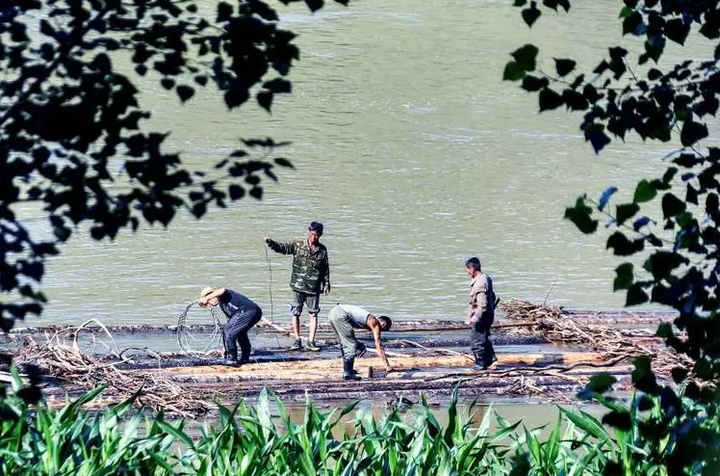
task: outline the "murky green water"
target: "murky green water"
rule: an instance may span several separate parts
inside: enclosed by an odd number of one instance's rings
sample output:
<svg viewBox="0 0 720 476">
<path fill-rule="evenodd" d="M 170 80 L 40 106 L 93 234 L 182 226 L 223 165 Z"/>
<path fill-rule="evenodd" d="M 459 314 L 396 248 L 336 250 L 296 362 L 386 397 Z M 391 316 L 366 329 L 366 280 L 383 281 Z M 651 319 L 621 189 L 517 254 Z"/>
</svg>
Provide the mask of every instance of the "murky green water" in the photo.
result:
<svg viewBox="0 0 720 476">
<path fill-rule="evenodd" d="M 93 243 L 82 229 L 49 267 L 45 287 L 51 301 L 39 324 L 78 323 L 93 316 L 108 324 L 170 324 L 205 284 L 224 285 L 250 295 L 270 314 L 269 275 L 263 236 L 281 240 L 304 236 L 309 220 L 323 221 L 331 260 L 333 293 L 323 300 L 322 319 L 335 301 L 349 302 L 402 319 L 462 316 L 467 281 L 463 260 L 477 254 L 495 280 L 498 295 L 579 307 L 614 308 L 622 305 L 622 296 L 611 294 L 613 270 L 618 263 L 604 249 L 604 238 L 584 237 L 562 218 L 565 207 L 584 191 L 597 194 L 608 185 L 620 186 L 622 197 L 631 194 L 635 181 L 649 173 L 661 173 L 660 157 L 673 145 L 645 145 L 633 136 L 626 145 L 613 144 L 599 159 L 577 131 L 579 117 L 561 111 L 538 115 L 535 97 L 500 79 L 510 52 L 528 41 L 536 42 L 557 57 L 572 56 L 594 64 L 609 43 L 620 38 L 619 1 L 576 2 L 571 17 L 544 18 L 535 30 L 527 31 L 510 1 L 449 0 L 438 2 L 362 0 L 346 9 L 335 5 L 314 16 L 302 9 L 279 6 L 286 27 L 300 33 L 302 60 L 292 74 L 294 94 L 276 100 L 272 116 L 249 104 L 240 113 L 228 114 L 219 97 L 200 93 L 189 106 L 180 107 L 177 100 L 153 82 L 143 99 L 154 112 L 153 127 L 173 131 L 170 142 L 190 166 L 209 166 L 237 147 L 237 137 L 269 136 L 293 142 L 284 153 L 298 168 L 280 173 L 280 184 L 268 186 L 263 202 L 244 200 L 223 210 L 213 210 L 202 222 L 182 215 L 169 230 L 147 227 L 135 236 L 123 235 L 114 243 Z M 290 258 L 272 254 L 273 318 L 282 320 L 289 302 Z M 540 66 L 550 69 L 553 61 L 547 52 Z M 707 45 L 689 45 L 693 55 Z M 668 59 L 677 58 L 678 50 L 671 50 Z"/>
</svg>

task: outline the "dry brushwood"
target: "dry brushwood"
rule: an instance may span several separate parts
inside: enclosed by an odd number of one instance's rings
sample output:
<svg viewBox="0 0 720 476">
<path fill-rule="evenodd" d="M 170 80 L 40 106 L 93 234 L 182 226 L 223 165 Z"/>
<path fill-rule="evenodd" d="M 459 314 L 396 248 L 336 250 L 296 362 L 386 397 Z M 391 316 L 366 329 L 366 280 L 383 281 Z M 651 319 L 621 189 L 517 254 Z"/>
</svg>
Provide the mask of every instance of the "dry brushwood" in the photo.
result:
<svg viewBox="0 0 720 476">
<path fill-rule="evenodd" d="M 526 325 L 509 328 L 506 333 L 516 335 L 541 337 L 550 343 L 557 345 L 568 345 L 605 353 L 610 361 L 620 357 L 629 358 L 640 356 L 652 357 L 654 370 L 663 377 L 669 377 L 671 369 L 678 366 L 689 368 L 692 364 L 687 358 L 678 354 L 665 345 L 641 345 L 636 337 L 654 337 L 651 331 L 621 329 L 599 324 L 586 324 L 565 314 L 560 307 L 539 305 L 519 300 L 512 300 L 500 304 L 500 309 L 505 313 L 507 320 Z"/>
<path fill-rule="evenodd" d="M 87 391 L 100 385 L 107 385 L 107 394 L 118 399 L 129 398 L 137 393 L 135 403 L 139 407 L 145 407 L 155 411 L 163 411 L 181 416 L 195 416 L 213 409 L 214 405 L 205 398 L 179 385 L 168 378 L 149 372 L 136 372 L 119 370 L 115 365 L 129 360 L 123 356 L 124 352 L 116 351 L 110 346 L 112 356 L 107 359 L 98 359 L 83 353 L 78 346 L 78 336 L 88 323 L 73 329 L 66 329 L 62 332 L 69 334 L 64 336 L 57 333 L 48 339 L 47 345 L 40 345 L 31 338 L 26 339 L 25 343 L 14 356 L 13 360 L 17 365 L 33 364 L 44 370 L 46 374 L 70 385 L 80 391 Z M 66 337 L 72 338 L 72 346 L 65 343 Z"/>
</svg>

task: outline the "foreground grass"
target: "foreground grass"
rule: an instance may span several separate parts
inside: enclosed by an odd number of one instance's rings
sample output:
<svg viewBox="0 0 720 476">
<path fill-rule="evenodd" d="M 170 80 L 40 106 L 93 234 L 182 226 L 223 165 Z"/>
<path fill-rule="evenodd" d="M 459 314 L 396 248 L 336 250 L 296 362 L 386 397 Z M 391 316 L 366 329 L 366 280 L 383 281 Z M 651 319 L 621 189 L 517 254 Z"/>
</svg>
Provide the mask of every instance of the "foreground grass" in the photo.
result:
<svg viewBox="0 0 720 476">
<path fill-rule="evenodd" d="M 0 474 L 35 475 L 296 475 L 477 475 L 558 475 L 602 474 L 608 460 L 621 461 L 628 447 L 610 436 L 602 424 L 589 414 L 579 411 L 573 414 L 563 409 L 545 442 L 538 439 L 540 428 L 530 430 L 495 415 L 497 429 L 491 433 L 489 412 L 478 426 L 472 417 L 473 404 L 468 415 L 459 415 L 455 390 L 448 409 L 448 425 L 442 428 L 425 401 L 409 415 L 392 412 L 380 418 L 358 410 L 349 426 L 345 417 L 355 411 L 356 403 L 330 412 L 320 412 L 307 400 L 302 424 L 292 423 L 283 404 L 267 391 L 262 391 L 254 407 L 241 402 L 232 409 L 219 405 L 219 423 L 202 430 L 200 436 L 191 437 L 184 428 L 185 421 L 166 421 L 163 415 L 151 415 L 132 411 L 133 399 L 93 415 L 82 407 L 98 396 L 103 388 L 95 389 L 60 410 L 51 410 L 40 400 L 34 405 L 26 404 L 27 395 L 16 381 L 14 394 L 0 399 Z M 660 474 L 646 468 L 632 468 L 627 474 Z M 271 404 L 279 413 L 279 417 L 271 417 Z"/>
</svg>

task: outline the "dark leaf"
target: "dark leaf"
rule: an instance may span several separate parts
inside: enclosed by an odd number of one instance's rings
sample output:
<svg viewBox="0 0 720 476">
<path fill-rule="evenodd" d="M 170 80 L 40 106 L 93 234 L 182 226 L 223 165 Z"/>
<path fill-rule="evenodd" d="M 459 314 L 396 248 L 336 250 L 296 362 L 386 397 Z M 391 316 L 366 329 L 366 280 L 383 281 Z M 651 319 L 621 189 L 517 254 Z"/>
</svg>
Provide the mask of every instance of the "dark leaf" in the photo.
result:
<svg viewBox="0 0 720 476">
<path fill-rule="evenodd" d="M 656 333 L 656 335 L 661 338 L 666 339 L 672 337 L 673 335 L 672 325 L 669 323 L 663 323 L 658 326 Z"/>
<path fill-rule="evenodd" d="M 626 297 L 626 307 L 642 304 L 648 302 L 649 298 L 647 294 L 643 289 L 642 285 L 636 282 L 628 289 Z"/>
<path fill-rule="evenodd" d="M 607 249 L 613 249 L 614 254 L 618 256 L 628 256 L 644 249 L 644 241 L 640 239 L 631 241 L 620 231 L 617 231 L 608 238 L 606 246 Z"/>
<path fill-rule="evenodd" d="M 506 64 L 503 75 L 503 80 L 516 81 L 522 79 L 526 76 L 526 72 L 520 66 L 516 61 L 511 61 Z"/>
<path fill-rule="evenodd" d="M 269 112 L 271 112 L 271 107 L 273 99 L 273 93 L 269 91 L 263 91 L 258 92 L 256 97 L 258 104 Z"/>
<path fill-rule="evenodd" d="M 632 217 L 640 210 L 640 206 L 635 203 L 626 204 L 618 205 L 616 211 L 616 219 L 617 225 L 621 225 L 628 219 Z"/>
<path fill-rule="evenodd" d="M 292 93 L 292 86 L 291 82 L 285 79 L 281 78 L 275 78 L 274 80 L 268 81 L 263 84 L 263 87 L 273 93 Z"/>
<path fill-rule="evenodd" d="M 245 192 L 244 188 L 238 185 L 234 184 L 233 184 L 229 186 L 228 191 L 230 198 L 234 201 L 240 199 L 244 196 Z"/>
<path fill-rule="evenodd" d="M 707 126 L 702 123 L 694 122 L 689 114 L 683 124 L 681 132 L 681 142 L 683 146 L 688 147 L 705 138 L 709 135 Z"/>
<path fill-rule="evenodd" d="M 632 420 L 629 412 L 626 410 L 618 411 L 620 410 L 614 410 L 603 416 L 602 423 L 618 429 L 622 431 L 628 431 L 632 429 Z"/>
<path fill-rule="evenodd" d="M 639 12 L 635 11 L 623 19 L 623 35 L 630 33 L 637 36 L 642 34 L 643 17 Z"/>
<path fill-rule="evenodd" d="M 671 19 L 666 22 L 664 31 L 666 36 L 671 40 L 683 46 L 690 31 L 690 24 L 685 23 L 682 18 L 677 18 L 675 19 Z"/>
<path fill-rule="evenodd" d="M 530 8 L 523 9 L 521 14 L 524 21 L 529 27 L 533 27 L 532 26 L 541 15 L 541 11 L 537 8 L 535 0 L 533 1 Z"/>
<path fill-rule="evenodd" d="M 233 86 L 225 92 L 224 98 L 225 102 L 229 109 L 232 109 L 241 105 L 249 99 L 249 94 L 247 89 L 240 86 Z"/>
<path fill-rule="evenodd" d="M 638 183 L 635 191 L 633 201 L 635 203 L 642 203 L 650 201 L 654 199 L 657 194 L 657 190 L 651 183 L 644 179 Z"/>
<path fill-rule="evenodd" d="M 575 206 L 571 208 L 566 208 L 564 218 L 568 219 L 574 223 L 580 231 L 586 234 L 590 234 L 595 232 L 598 225 L 598 221 L 591 218 L 592 209 L 586 205 L 583 197 L 579 197 L 576 202 Z"/>
<path fill-rule="evenodd" d="M 686 204 L 681 200 L 671 193 L 667 193 L 662 197 L 662 202 L 663 218 L 668 218 L 676 216 L 686 210 Z"/>
<path fill-rule="evenodd" d="M 674 367 L 671 371 L 671 375 L 673 380 L 676 384 L 680 384 L 681 383 L 686 379 L 688 374 L 688 370 L 684 368 L 680 367 Z"/>
<path fill-rule="evenodd" d="M 655 376 L 651 368 L 651 361 L 649 357 L 644 355 L 635 358 L 633 361 L 635 368 L 632 373 L 632 380 L 635 387 L 639 390 L 649 394 L 653 394 L 657 393 L 658 389 Z"/>
<path fill-rule="evenodd" d="M 647 258 L 644 267 L 647 271 L 652 273 L 653 277 L 657 280 L 668 279 L 673 271 L 686 263 L 686 258 L 676 252 L 662 251 L 658 250 Z"/>
<path fill-rule="evenodd" d="M 603 130 L 597 129 L 591 133 L 589 139 L 594 150 L 596 154 L 600 152 L 603 148 L 611 142 L 611 140 Z"/>
<path fill-rule="evenodd" d="M 548 78 L 544 77 L 540 78 L 533 76 L 524 76 L 521 87 L 525 90 L 529 92 L 535 92 L 540 90 L 548 86 L 549 82 Z M 516 79 L 504 78 L 505 79 L 515 80 Z M 524 70 L 521 74 L 525 74 Z"/>
<path fill-rule="evenodd" d="M 569 59 L 560 59 L 554 58 L 555 62 L 557 74 L 561 77 L 565 76 L 574 70 L 576 66 L 576 61 Z"/>
<path fill-rule="evenodd" d="M 231 4 L 222 1 L 217 4 L 217 14 L 216 21 L 220 23 L 230 20 L 232 16 L 233 12 L 233 8 Z"/>
<path fill-rule="evenodd" d="M 613 284 L 613 291 L 621 290 L 630 288 L 634 281 L 633 264 L 629 263 L 624 263 L 616 268 L 616 277 Z"/>
<path fill-rule="evenodd" d="M 324 5 L 324 1 L 322 0 L 305 0 L 305 2 L 310 10 L 313 12 L 320 10 Z"/>
<path fill-rule="evenodd" d="M 539 102 L 540 112 L 547 110 L 552 110 L 557 108 L 563 105 L 564 103 L 562 96 L 553 90 L 549 88 L 545 88 L 539 92 Z"/>
<path fill-rule="evenodd" d="M 166 90 L 170 90 L 174 87 L 176 83 L 174 79 L 167 77 L 165 77 L 161 79 L 161 84 Z"/>
<path fill-rule="evenodd" d="M 594 392 L 602 394 L 607 392 L 617 381 L 615 377 L 606 372 L 602 372 L 592 376 L 590 380 L 586 386 L 586 389 Z"/>
<path fill-rule="evenodd" d="M 536 60 L 539 50 L 536 45 L 530 44 L 525 44 L 525 45 L 513 52 L 512 55 L 516 62 L 518 63 L 519 67 L 526 71 L 534 71 L 536 67 Z"/>
<path fill-rule="evenodd" d="M 280 166 L 290 168 L 295 168 L 292 164 L 288 159 L 284 158 L 275 158 L 275 163 Z"/>
<path fill-rule="evenodd" d="M 176 87 L 176 92 L 183 103 L 190 99 L 195 94 L 195 90 L 191 87 L 186 85 L 180 85 Z"/>
<path fill-rule="evenodd" d="M 654 81 L 660 79 L 662 76 L 662 72 L 657 69 L 653 68 L 648 71 L 647 76 L 649 80 Z"/>
</svg>

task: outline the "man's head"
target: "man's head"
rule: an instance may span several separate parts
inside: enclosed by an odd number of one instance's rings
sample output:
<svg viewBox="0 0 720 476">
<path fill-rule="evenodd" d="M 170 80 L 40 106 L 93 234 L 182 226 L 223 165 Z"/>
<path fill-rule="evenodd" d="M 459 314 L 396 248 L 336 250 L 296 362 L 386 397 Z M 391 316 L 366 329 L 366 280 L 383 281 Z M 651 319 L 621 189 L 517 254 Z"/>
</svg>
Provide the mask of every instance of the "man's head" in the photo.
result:
<svg viewBox="0 0 720 476">
<path fill-rule="evenodd" d="M 387 316 L 381 315 L 382 316 L 377 316 L 376 318 L 380 324 L 381 328 L 383 331 L 387 331 L 391 328 L 392 324 L 392 320 Z"/>
<path fill-rule="evenodd" d="M 481 272 L 481 263 L 477 257 L 472 257 L 466 261 L 465 265 L 466 267 L 466 271 L 469 276 L 474 277 Z"/>
<path fill-rule="evenodd" d="M 308 236 L 309 242 L 313 244 L 317 244 L 321 235 L 322 237 L 324 226 L 319 222 L 314 221 L 310 223 L 308 230 Z"/>
<path fill-rule="evenodd" d="M 203 288 L 203 289 L 200 294 L 200 300 L 201 300 L 212 293 L 219 288 L 209 287 L 210 286 Z M 218 297 L 214 297 L 207 301 L 207 305 L 211 306 L 212 307 L 217 306 L 219 303 L 219 299 Z M 202 307 L 206 307 L 206 306 L 202 304 L 198 304 Z"/>
</svg>

